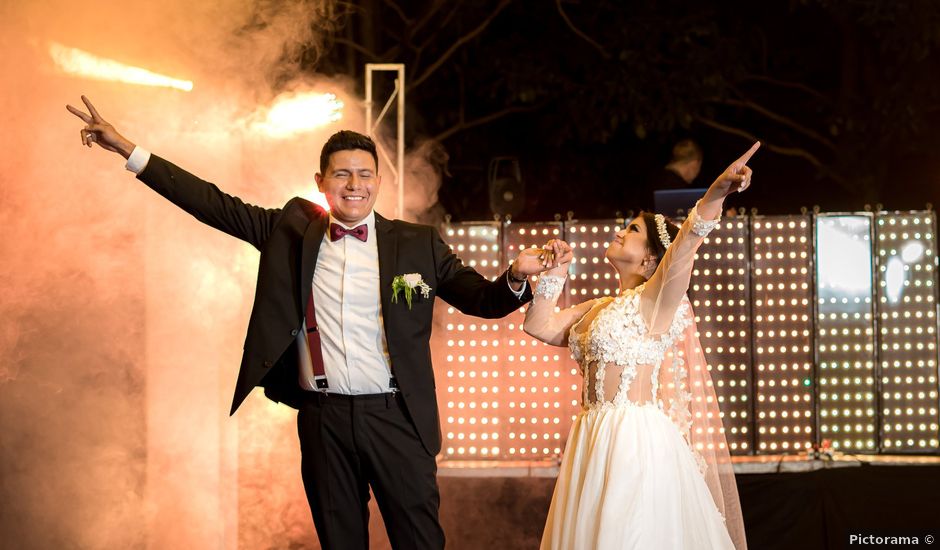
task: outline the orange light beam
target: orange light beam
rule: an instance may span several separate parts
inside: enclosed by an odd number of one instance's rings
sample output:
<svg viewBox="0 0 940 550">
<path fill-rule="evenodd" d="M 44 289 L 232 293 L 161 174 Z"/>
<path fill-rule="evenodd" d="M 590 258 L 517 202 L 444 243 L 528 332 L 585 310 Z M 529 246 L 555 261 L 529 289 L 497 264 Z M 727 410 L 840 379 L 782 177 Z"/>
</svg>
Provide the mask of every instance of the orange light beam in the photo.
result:
<svg viewBox="0 0 940 550">
<path fill-rule="evenodd" d="M 341 120 L 344 103 L 331 93 L 306 92 L 285 96 L 276 100 L 274 104 L 265 110 L 262 119 L 251 124 L 251 129 L 263 132 L 273 137 L 283 138 L 310 131 L 337 121 Z"/>
<path fill-rule="evenodd" d="M 75 48 L 52 42 L 49 48 L 50 55 L 59 69 L 68 74 L 102 80 L 149 86 L 166 87 L 189 92 L 193 89 L 192 81 L 181 80 L 155 73 L 145 69 L 128 65 Z"/>
</svg>

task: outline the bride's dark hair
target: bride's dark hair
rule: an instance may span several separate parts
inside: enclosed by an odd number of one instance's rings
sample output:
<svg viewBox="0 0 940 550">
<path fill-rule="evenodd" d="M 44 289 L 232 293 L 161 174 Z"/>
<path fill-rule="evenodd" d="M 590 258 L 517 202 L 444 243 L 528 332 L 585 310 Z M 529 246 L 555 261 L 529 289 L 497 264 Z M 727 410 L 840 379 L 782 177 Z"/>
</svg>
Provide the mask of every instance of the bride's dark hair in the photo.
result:
<svg viewBox="0 0 940 550">
<path fill-rule="evenodd" d="M 656 256 L 657 260 L 661 260 L 667 250 L 660 238 L 655 218 L 655 213 L 642 211 L 640 215 L 643 219 L 646 226 L 647 238 L 651 252 Z M 670 242 L 674 241 L 679 231 L 679 226 L 674 223 L 670 218 L 666 217 L 666 229 L 670 239 Z"/>
</svg>

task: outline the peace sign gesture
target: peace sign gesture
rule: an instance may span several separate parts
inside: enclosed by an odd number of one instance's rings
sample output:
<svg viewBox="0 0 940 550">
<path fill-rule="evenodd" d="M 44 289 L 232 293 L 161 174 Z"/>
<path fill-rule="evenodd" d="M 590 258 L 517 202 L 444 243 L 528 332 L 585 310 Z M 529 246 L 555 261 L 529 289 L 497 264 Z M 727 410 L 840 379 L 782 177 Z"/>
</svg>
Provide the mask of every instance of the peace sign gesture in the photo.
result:
<svg viewBox="0 0 940 550">
<path fill-rule="evenodd" d="M 91 147 L 94 142 L 104 149 L 121 154 L 124 158 L 128 158 L 136 146 L 119 134 L 111 124 L 104 120 L 89 100 L 83 94 L 81 98 L 88 110 L 88 114 L 73 106 L 67 104 L 67 110 L 84 121 L 86 125 L 81 131 L 82 144 Z"/>
<path fill-rule="evenodd" d="M 729 166 L 715 181 L 709 189 L 718 196 L 715 198 L 723 198 L 735 191 L 739 192 L 745 190 L 750 184 L 753 171 L 747 164 L 750 159 L 760 147 L 760 141 L 753 143 L 751 148 Z"/>
</svg>

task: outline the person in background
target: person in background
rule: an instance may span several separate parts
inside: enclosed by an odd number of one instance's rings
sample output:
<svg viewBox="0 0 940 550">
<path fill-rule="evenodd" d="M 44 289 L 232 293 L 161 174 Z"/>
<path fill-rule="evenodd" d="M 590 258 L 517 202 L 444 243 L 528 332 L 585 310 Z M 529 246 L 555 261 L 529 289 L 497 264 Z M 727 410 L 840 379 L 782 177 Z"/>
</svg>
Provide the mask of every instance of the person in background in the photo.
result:
<svg viewBox="0 0 940 550">
<path fill-rule="evenodd" d="M 691 139 L 682 139 L 673 146 L 670 160 L 666 166 L 655 175 L 651 182 L 652 190 L 675 189 L 681 189 L 691 187 L 701 170 L 703 161 L 703 151 L 700 145 Z"/>
</svg>

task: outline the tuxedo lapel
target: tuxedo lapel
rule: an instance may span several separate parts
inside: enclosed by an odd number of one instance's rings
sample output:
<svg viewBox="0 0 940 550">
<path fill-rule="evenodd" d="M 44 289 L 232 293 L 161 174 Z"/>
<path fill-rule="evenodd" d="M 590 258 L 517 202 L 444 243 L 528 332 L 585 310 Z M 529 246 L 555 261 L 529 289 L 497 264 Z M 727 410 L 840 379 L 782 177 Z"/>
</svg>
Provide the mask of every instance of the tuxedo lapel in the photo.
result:
<svg viewBox="0 0 940 550">
<path fill-rule="evenodd" d="M 394 336 L 389 333 L 390 315 L 393 311 L 391 305 L 392 282 L 396 274 L 398 251 L 398 235 L 395 230 L 392 222 L 376 213 L 375 218 L 375 223 L 379 265 L 379 278 L 381 306 L 384 320 L 384 328 L 387 342 L 391 348 Z"/>
<path fill-rule="evenodd" d="M 324 213 L 310 213 L 311 220 L 306 229 L 303 238 L 301 268 L 301 312 L 305 308 L 312 289 L 312 281 L 321 242 L 328 226 L 329 216 Z"/>
</svg>

